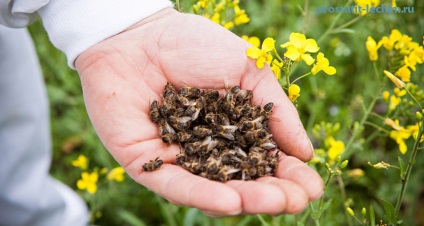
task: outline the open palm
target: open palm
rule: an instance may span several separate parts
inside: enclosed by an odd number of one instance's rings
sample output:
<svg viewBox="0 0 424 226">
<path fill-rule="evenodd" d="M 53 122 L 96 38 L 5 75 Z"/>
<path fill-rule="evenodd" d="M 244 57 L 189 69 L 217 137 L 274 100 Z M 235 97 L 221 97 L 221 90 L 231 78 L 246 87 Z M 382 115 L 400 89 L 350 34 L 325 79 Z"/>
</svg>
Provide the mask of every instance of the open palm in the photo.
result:
<svg viewBox="0 0 424 226">
<path fill-rule="evenodd" d="M 229 215 L 266 213 L 270 214 L 295 213 L 304 209 L 309 201 L 321 196 L 323 189 L 322 181 L 318 174 L 301 161 L 308 161 L 314 153 L 294 107 L 288 99 L 268 67 L 258 70 L 252 60 L 246 57 L 246 50 L 250 45 L 223 28 L 201 17 L 179 13 L 171 9 L 166 9 L 142 21 L 129 29 L 90 48 L 78 57 L 76 64 L 82 83 L 86 105 L 92 122 L 101 140 L 114 157 L 134 180 L 160 195 L 176 205 L 186 205 L 200 209 L 208 215 L 216 217 Z M 243 89 L 252 90 L 254 94 L 253 103 L 262 104 L 273 102 L 275 107 L 271 116 L 279 120 L 272 120 L 269 125 L 274 138 L 283 152 L 275 177 L 265 177 L 252 181 L 231 180 L 224 183 L 212 181 L 192 174 L 175 164 L 175 156 L 181 151 L 178 145 L 166 146 L 159 137 L 158 126 L 149 119 L 149 104 L 154 100 L 161 101 L 161 94 L 167 81 L 173 83 L 177 88 L 186 84 L 204 89 L 223 89 L 227 86 L 239 85 Z M 160 169 L 152 172 L 143 172 L 141 165 L 158 157 L 165 162 Z"/>
</svg>

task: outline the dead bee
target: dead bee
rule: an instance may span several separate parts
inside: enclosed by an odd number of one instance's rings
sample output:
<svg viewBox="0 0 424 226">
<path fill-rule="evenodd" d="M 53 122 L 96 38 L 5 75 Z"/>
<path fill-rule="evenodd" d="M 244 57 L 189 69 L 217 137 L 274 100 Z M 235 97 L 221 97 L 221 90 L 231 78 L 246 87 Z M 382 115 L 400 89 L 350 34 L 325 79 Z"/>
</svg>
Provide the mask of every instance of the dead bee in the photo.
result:
<svg viewBox="0 0 424 226">
<path fill-rule="evenodd" d="M 181 166 L 187 170 L 194 174 L 199 174 L 207 170 L 206 165 L 203 164 L 198 162 L 184 162 Z"/>
<path fill-rule="evenodd" d="M 151 103 L 150 108 L 150 117 L 153 122 L 158 123 L 160 118 L 160 114 L 158 104 L 159 103 L 155 100 Z"/>
<path fill-rule="evenodd" d="M 166 101 L 164 101 L 163 106 L 162 104 L 159 108 L 159 111 L 161 115 L 166 117 L 167 116 L 171 115 L 175 110 L 176 108 L 174 104 Z"/>
<path fill-rule="evenodd" d="M 216 159 L 214 156 L 210 156 L 207 160 L 206 162 L 207 166 L 207 173 L 210 174 L 217 174 L 221 166 L 221 161 L 220 159 Z"/>
<path fill-rule="evenodd" d="M 165 119 L 160 119 L 159 122 L 159 132 L 161 136 L 162 136 L 169 133 L 171 134 L 175 134 L 176 133 L 175 131 L 168 123 Z"/>
<path fill-rule="evenodd" d="M 231 112 L 228 112 L 229 118 L 230 120 L 235 121 L 237 122 L 239 118 L 243 115 L 244 110 L 244 106 L 238 106 L 234 108 L 233 108 Z"/>
<path fill-rule="evenodd" d="M 218 114 L 216 118 L 216 121 L 219 125 L 228 126 L 230 125 L 230 121 L 226 115 L 222 114 Z"/>
<path fill-rule="evenodd" d="M 166 84 L 163 94 L 163 98 L 166 100 L 173 100 L 176 95 L 176 92 L 174 87 L 171 83 L 167 82 L 167 86 Z"/>
<path fill-rule="evenodd" d="M 196 142 L 192 143 L 186 143 L 184 147 L 184 152 L 189 155 L 194 155 L 198 150 L 199 142 Z"/>
<path fill-rule="evenodd" d="M 179 153 L 181 154 L 177 154 L 176 157 L 176 163 L 179 165 L 183 165 L 183 163 L 187 161 L 187 157 L 185 153 Z"/>
<path fill-rule="evenodd" d="M 192 141 L 194 137 L 192 132 L 186 132 L 182 131 L 177 133 L 177 140 L 181 143 L 183 143 Z"/>
<path fill-rule="evenodd" d="M 245 139 L 249 142 L 253 142 L 260 139 L 265 138 L 267 136 L 267 132 L 263 129 L 259 129 L 257 130 L 249 131 L 244 135 Z"/>
<path fill-rule="evenodd" d="M 248 161 L 247 161 L 249 165 L 256 166 L 262 164 L 265 160 L 265 153 L 260 152 L 256 152 L 250 151 L 248 157 Z"/>
<path fill-rule="evenodd" d="M 268 151 L 275 150 L 273 149 L 277 148 L 277 146 L 275 142 L 271 139 L 265 139 L 265 141 L 259 143 L 257 146 L 258 147 Z"/>
<path fill-rule="evenodd" d="M 190 127 L 191 123 L 191 117 L 186 116 L 184 117 L 180 117 L 170 116 L 168 119 L 172 127 L 179 131 L 184 131 Z"/>
<path fill-rule="evenodd" d="M 198 147 L 198 149 L 197 151 L 200 156 L 204 156 L 213 150 L 219 143 L 218 141 L 214 140 L 212 140 L 211 136 L 207 136 Z"/>
<path fill-rule="evenodd" d="M 145 163 L 142 167 L 145 172 L 157 170 L 163 163 L 163 161 L 158 158 L 160 157 L 158 157 L 154 160 L 150 160 L 150 162 Z"/>
<path fill-rule="evenodd" d="M 237 105 L 240 105 L 244 104 L 248 101 L 253 97 L 253 92 L 250 90 L 240 90 L 236 95 L 235 101 Z"/>
<path fill-rule="evenodd" d="M 199 115 L 201 110 L 202 110 L 204 106 L 204 102 L 202 98 L 199 98 L 191 105 L 186 109 L 185 114 L 192 117 L 192 121 L 196 120 L 197 119 Z"/>
<path fill-rule="evenodd" d="M 229 140 L 234 140 L 234 133 L 238 128 L 237 126 L 233 126 L 229 125 L 230 126 L 215 125 L 213 128 L 213 132 L 220 136 Z"/>
<path fill-rule="evenodd" d="M 240 171 L 240 169 L 236 169 L 231 166 L 225 166 L 221 168 L 215 176 L 213 176 L 213 178 L 219 181 L 224 182 L 229 180 L 233 178 L 234 174 Z"/>
<path fill-rule="evenodd" d="M 177 95 L 176 97 L 176 101 L 180 104 L 184 106 L 189 106 L 195 103 L 194 102 L 194 101 L 189 100 L 188 98 L 181 95 Z"/>
<path fill-rule="evenodd" d="M 241 125 L 239 127 L 240 131 L 244 132 L 249 131 L 260 129 L 262 128 L 262 122 L 264 118 L 264 116 L 261 116 L 255 119 L 250 121 L 246 120 L 242 121 Z"/>
<path fill-rule="evenodd" d="M 270 118 L 269 117 L 272 111 L 274 105 L 271 101 L 270 103 L 268 103 L 265 105 L 264 106 L 261 111 L 260 114 L 266 118 Z"/>
<path fill-rule="evenodd" d="M 187 86 L 180 88 L 178 91 L 179 94 L 185 97 L 190 97 L 195 98 L 200 97 L 201 93 L 201 91 L 200 89 L 188 86 Z"/>
<path fill-rule="evenodd" d="M 230 88 L 230 92 L 233 94 L 237 94 L 241 89 L 240 90 L 240 86 L 234 86 Z"/>
<path fill-rule="evenodd" d="M 162 141 L 168 145 L 170 145 L 175 141 L 177 140 L 177 136 L 175 134 L 167 133 L 161 136 Z"/>
<path fill-rule="evenodd" d="M 232 92 L 227 92 L 227 93 L 224 98 L 223 102 L 221 103 L 222 105 L 221 107 L 224 112 L 226 113 L 230 113 L 232 111 L 235 106 L 233 94 Z"/>
<path fill-rule="evenodd" d="M 209 136 L 211 136 L 213 133 L 211 129 L 207 126 L 201 125 L 197 126 L 194 126 L 193 129 L 193 134 L 197 136 L 198 137 L 203 138 Z"/>
<path fill-rule="evenodd" d="M 212 103 L 217 101 L 219 97 L 219 92 L 216 90 L 205 90 L 203 94 L 203 95 L 205 98 L 205 102 L 208 103 Z"/>
<path fill-rule="evenodd" d="M 213 113 L 207 113 L 205 116 L 205 121 L 210 125 L 214 125 L 216 122 L 216 115 Z"/>
</svg>

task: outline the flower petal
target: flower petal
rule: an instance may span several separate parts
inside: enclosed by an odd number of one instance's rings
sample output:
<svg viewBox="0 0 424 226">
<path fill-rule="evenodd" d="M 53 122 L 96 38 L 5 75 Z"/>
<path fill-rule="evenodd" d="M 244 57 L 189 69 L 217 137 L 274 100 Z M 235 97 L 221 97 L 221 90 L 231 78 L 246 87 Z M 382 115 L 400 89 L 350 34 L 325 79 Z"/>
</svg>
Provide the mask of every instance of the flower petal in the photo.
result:
<svg viewBox="0 0 424 226">
<path fill-rule="evenodd" d="M 305 43 L 304 51 L 305 49 L 305 51 L 314 53 L 318 51 L 319 49 L 319 48 L 315 40 L 313 39 L 307 39 Z"/>
<path fill-rule="evenodd" d="M 334 67 L 330 66 L 325 68 L 324 67 L 324 72 L 329 75 L 334 75 L 336 73 L 336 69 Z"/>
<path fill-rule="evenodd" d="M 266 52 L 269 52 L 275 49 L 275 40 L 271 38 L 266 38 L 263 43 L 262 46 L 262 50 Z"/>
<path fill-rule="evenodd" d="M 246 53 L 248 57 L 250 57 L 254 59 L 258 59 L 261 55 L 261 52 L 259 48 L 253 46 L 249 48 Z"/>
<path fill-rule="evenodd" d="M 301 57 L 306 63 L 307 64 L 309 65 L 313 64 L 315 60 L 312 58 L 310 54 L 302 54 Z"/>
</svg>

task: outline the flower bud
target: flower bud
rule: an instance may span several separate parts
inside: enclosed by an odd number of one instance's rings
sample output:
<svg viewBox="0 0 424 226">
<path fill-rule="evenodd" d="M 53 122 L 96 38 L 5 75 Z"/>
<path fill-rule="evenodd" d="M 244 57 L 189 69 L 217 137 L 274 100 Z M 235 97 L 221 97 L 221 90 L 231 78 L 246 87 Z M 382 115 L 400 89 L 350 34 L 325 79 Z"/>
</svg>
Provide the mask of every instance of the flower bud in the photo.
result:
<svg viewBox="0 0 424 226">
<path fill-rule="evenodd" d="M 353 217 L 355 215 L 353 210 L 349 207 L 346 208 L 347 213 Z"/>
<path fill-rule="evenodd" d="M 366 212 L 367 212 L 365 207 L 363 207 L 361 211 L 362 216 L 365 217 L 366 216 Z"/>
<path fill-rule="evenodd" d="M 325 167 L 328 169 L 331 169 L 330 165 L 328 164 L 330 163 L 325 163 Z"/>
<path fill-rule="evenodd" d="M 422 121 L 423 120 L 423 116 L 421 112 L 417 111 L 416 113 L 416 117 L 418 121 Z"/>
<path fill-rule="evenodd" d="M 343 169 L 347 166 L 349 161 L 348 160 L 344 160 L 341 164 L 340 168 Z"/>
<path fill-rule="evenodd" d="M 341 156 L 340 155 L 336 157 L 336 161 L 338 164 L 341 160 Z"/>
<path fill-rule="evenodd" d="M 405 83 L 398 78 L 388 71 L 384 70 L 384 74 L 399 88 L 403 88 L 405 87 Z"/>
</svg>

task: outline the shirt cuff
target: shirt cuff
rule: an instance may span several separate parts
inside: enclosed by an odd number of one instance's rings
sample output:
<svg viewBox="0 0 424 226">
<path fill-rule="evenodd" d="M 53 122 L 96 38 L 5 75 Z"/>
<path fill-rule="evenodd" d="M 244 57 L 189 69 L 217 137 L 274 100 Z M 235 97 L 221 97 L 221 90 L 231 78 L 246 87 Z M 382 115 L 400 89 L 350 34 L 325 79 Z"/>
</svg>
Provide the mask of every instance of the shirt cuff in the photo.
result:
<svg viewBox="0 0 424 226">
<path fill-rule="evenodd" d="M 75 69 L 74 61 L 81 53 L 90 47 L 122 31 L 143 19 L 165 8 L 173 7 L 173 3 L 168 0 L 73 0 L 51 0 L 48 4 L 37 11 L 41 18 L 51 41 L 55 46 L 66 54 L 68 60 L 68 64 L 71 68 Z"/>
</svg>

